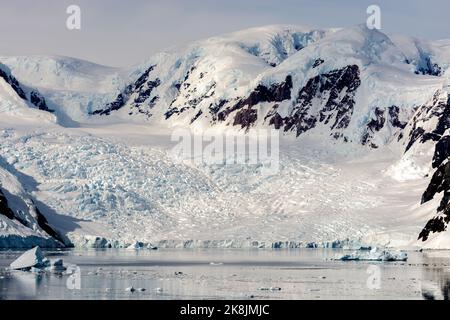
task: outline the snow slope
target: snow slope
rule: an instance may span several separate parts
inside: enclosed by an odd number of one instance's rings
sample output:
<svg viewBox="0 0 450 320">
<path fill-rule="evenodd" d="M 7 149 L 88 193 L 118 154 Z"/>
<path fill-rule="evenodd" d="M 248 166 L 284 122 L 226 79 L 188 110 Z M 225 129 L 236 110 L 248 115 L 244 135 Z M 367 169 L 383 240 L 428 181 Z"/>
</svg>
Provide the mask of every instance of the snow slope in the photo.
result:
<svg viewBox="0 0 450 320">
<path fill-rule="evenodd" d="M 436 168 L 433 163 L 437 143 L 447 134 L 446 108 L 438 102 L 446 98 L 450 61 L 450 41 L 428 41 L 388 35 L 360 26 L 343 29 L 317 30 L 294 26 L 269 26 L 246 30 L 171 48 L 134 67 L 120 70 L 65 57 L 0 57 L 2 62 L 24 87 L 41 92 L 54 114 L 37 110 L 18 96 L 9 83 L 0 78 L 0 153 L 5 162 L 3 168 L 13 168 L 19 185 L 25 185 L 32 198 L 44 205 L 43 213 L 53 228 L 76 244 L 117 242 L 123 245 L 140 241 L 169 246 L 270 246 L 277 243 L 339 245 L 347 240 L 380 246 L 450 248 L 450 235 L 436 232 L 425 244 L 416 239 L 437 212 L 441 195 L 422 203 L 422 197 Z M 171 155 L 173 129 L 186 126 L 199 134 L 212 127 L 218 133 L 230 128 L 235 134 L 244 135 L 251 129 L 273 128 L 281 131 L 280 170 L 276 175 L 263 175 L 259 165 L 214 165 L 186 160 L 181 163 Z M 31 186 L 21 179 L 29 176 L 36 182 Z M 18 227 L 10 232 L 23 235 Z"/>
<path fill-rule="evenodd" d="M 409 119 L 415 106 L 425 103 L 442 84 L 442 79 L 426 69 L 424 60 L 439 67 L 442 71 L 448 68 L 448 57 L 442 53 L 446 47 L 441 44 L 430 43 L 416 44 L 414 51 L 406 41 L 395 43 L 383 33 L 361 26 L 340 30 L 306 30 L 299 28 L 277 26 L 251 30 L 197 42 L 185 48 L 178 48 L 152 58 L 138 71 L 133 81 L 118 95 L 117 99 L 93 113 L 117 117 L 149 119 L 150 123 L 160 123 L 166 121 L 173 126 L 179 125 L 206 128 L 212 126 L 231 126 L 241 129 L 272 126 L 299 135 L 312 129 L 315 135 L 322 134 L 352 142 L 377 145 L 386 143 L 398 129 L 390 120 L 376 133 L 370 125 L 377 112 L 391 118 Z M 391 107 L 396 107 L 393 115 L 388 114 Z M 351 92 L 344 91 L 348 88 L 352 88 Z"/>
<path fill-rule="evenodd" d="M 0 62 L 7 66 L 10 70 L 23 84 L 37 89 L 46 97 L 50 109 L 55 110 L 60 124 L 64 126 L 76 126 L 78 121 L 85 121 L 87 116 L 92 110 L 93 106 L 106 103 L 113 98 L 115 90 L 123 85 L 122 78 L 126 75 L 126 71 L 100 65 L 77 59 L 58 56 L 0 56 Z"/>
</svg>

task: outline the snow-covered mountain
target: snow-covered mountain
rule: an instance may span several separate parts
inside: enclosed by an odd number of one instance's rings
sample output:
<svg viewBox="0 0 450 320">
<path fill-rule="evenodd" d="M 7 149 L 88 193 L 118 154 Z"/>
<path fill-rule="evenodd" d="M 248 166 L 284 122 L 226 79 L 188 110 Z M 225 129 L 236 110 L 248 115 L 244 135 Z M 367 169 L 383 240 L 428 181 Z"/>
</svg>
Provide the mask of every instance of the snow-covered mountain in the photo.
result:
<svg viewBox="0 0 450 320">
<path fill-rule="evenodd" d="M 8 67 L 0 63 L 0 83 L 2 92 L 5 96 L 9 96 L 11 99 L 21 101 L 18 103 L 13 103 L 9 100 L 9 105 L 7 105 L 8 100 L 2 100 L 2 104 L 1 108 L 6 109 L 10 108 L 12 109 L 16 109 L 21 105 L 25 104 L 30 107 L 49 112 L 53 112 L 48 107 L 46 100 L 38 90 L 27 87 L 20 83 L 11 73 Z"/>
<path fill-rule="evenodd" d="M 154 56 L 137 66 L 125 69 L 110 68 L 70 58 L 58 57 L 0 57 L 0 111 L 3 116 L 3 140 L 0 151 L 8 165 L 36 179 L 38 187 L 32 194 L 63 217 L 81 219 L 70 229 L 53 215 L 48 221 L 75 243 L 81 234 L 128 241 L 256 239 L 313 242 L 329 242 L 346 239 L 392 245 L 415 245 L 419 234 L 429 247 L 450 247 L 450 236 L 443 232 L 449 222 L 447 174 L 448 142 L 448 103 L 450 68 L 450 40 L 429 41 L 386 34 L 360 26 L 343 29 L 315 30 L 294 26 L 268 26 L 241 31 L 172 48 Z M 282 166 L 277 177 L 258 177 L 258 168 L 176 164 L 168 153 L 171 129 L 182 126 L 201 131 L 209 128 L 230 129 L 241 135 L 254 128 L 274 128 L 282 133 Z M 26 124 L 20 124 L 22 116 L 28 119 Z M 236 177 L 247 177 L 245 183 Z"/>
<path fill-rule="evenodd" d="M 54 110 L 60 124 L 67 127 L 76 126 L 78 121 L 86 121 L 88 115 L 95 106 L 105 104 L 113 98 L 115 90 L 123 86 L 122 73 L 126 71 L 100 65 L 77 59 L 58 56 L 0 56 L 0 63 L 8 67 L 9 72 L 19 79 L 23 85 L 35 88 L 45 96 L 48 109 Z"/>
<path fill-rule="evenodd" d="M 255 29 L 198 42 L 185 48 L 159 55 L 150 60 L 132 83 L 125 87 L 115 100 L 92 114 L 108 115 L 114 112 L 125 115 L 143 115 L 153 121 L 159 123 L 165 120 L 174 125 L 191 125 L 205 128 L 214 125 L 234 126 L 244 129 L 257 126 L 272 127 L 293 133 L 298 136 L 312 130 L 335 138 L 374 146 L 386 143 L 411 115 L 413 108 L 426 102 L 435 91 L 442 86 L 441 73 L 448 68 L 449 57 L 442 53 L 444 45 L 402 39 L 397 45 L 387 36 L 376 30 L 370 30 L 363 26 L 357 26 L 349 29 L 337 30 L 305 30 L 293 27 L 272 27 Z"/>
</svg>

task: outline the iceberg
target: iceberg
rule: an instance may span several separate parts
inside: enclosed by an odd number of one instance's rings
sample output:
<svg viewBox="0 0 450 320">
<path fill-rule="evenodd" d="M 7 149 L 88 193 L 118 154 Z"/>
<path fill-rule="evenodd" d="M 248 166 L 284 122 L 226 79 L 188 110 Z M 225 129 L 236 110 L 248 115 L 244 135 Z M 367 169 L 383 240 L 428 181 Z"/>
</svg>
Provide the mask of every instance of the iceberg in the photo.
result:
<svg viewBox="0 0 450 320">
<path fill-rule="evenodd" d="M 10 268 L 14 270 L 24 270 L 28 271 L 34 268 L 44 268 L 49 265 L 49 261 L 44 256 L 39 246 L 34 248 L 27 251 L 14 261 L 10 264 Z"/>
<path fill-rule="evenodd" d="M 135 243 L 130 245 L 130 246 L 127 247 L 127 250 L 139 250 L 144 248 L 144 244 L 141 242 L 136 241 Z"/>
<path fill-rule="evenodd" d="M 44 256 L 40 247 L 36 247 L 30 250 L 29 250 L 24 253 L 18 258 L 10 264 L 10 268 L 13 270 L 29 271 L 37 273 L 41 273 L 47 271 L 60 272 L 64 272 L 67 268 L 65 267 L 62 259 L 56 259 L 51 261 Z"/>
<path fill-rule="evenodd" d="M 392 261 L 407 261 L 408 256 L 406 252 L 393 252 L 386 250 L 380 250 L 376 247 L 368 252 L 361 252 L 355 251 L 349 254 L 346 254 L 334 260 L 349 261 L 383 261 L 387 262 Z"/>
<path fill-rule="evenodd" d="M 55 259 L 57 260 L 52 260 L 50 264 L 49 270 L 51 271 L 58 272 L 63 272 L 67 270 L 68 269 L 64 266 L 63 261 L 62 259 Z"/>
</svg>

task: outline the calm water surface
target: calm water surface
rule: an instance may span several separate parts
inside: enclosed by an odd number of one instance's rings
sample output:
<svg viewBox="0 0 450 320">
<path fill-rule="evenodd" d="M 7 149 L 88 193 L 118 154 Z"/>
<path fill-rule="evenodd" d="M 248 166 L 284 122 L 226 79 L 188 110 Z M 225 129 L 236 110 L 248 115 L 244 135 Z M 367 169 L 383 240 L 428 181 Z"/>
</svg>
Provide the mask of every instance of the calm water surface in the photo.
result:
<svg viewBox="0 0 450 320">
<path fill-rule="evenodd" d="M 100 250 L 45 251 L 46 256 L 52 259 L 61 257 L 66 265 L 72 265 L 77 281 L 73 286 L 66 286 L 70 275 L 49 273 L 37 274 L 29 272 L 10 271 L 6 268 L 22 252 L 12 251 L 0 251 L 0 299 L 184 299 L 448 299 L 450 283 L 450 251 L 410 252 L 408 262 L 345 262 L 329 260 L 343 251 L 330 249 L 268 250 L 228 250 L 222 249 L 137 251 L 109 249 Z M 131 292 L 125 290 L 131 286 L 146 290 Z"/>
</svg>

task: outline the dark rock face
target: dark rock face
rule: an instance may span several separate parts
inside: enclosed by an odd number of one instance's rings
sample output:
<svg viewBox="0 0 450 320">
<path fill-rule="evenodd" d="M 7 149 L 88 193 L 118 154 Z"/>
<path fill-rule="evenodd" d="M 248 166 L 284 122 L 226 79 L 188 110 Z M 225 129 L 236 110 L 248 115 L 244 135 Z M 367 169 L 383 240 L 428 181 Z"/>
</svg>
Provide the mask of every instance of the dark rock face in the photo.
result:
<svg viewBox="0 0 450 320">
<path fill-rule="evenodd" d="M 240 100 L 232 106 L 218 113 L 217 117 L 219 121 L 224 121 L 232 112 L 248 107 L 248 110 L 260 103 L 269 102 L 280 102 L 291 99 L 291 92 L 293 85 L 292 78 L 289 74 L 283 83 L 273 84 L 270 87 L 260 84 L 252 91 L 248 97 Z M 234 125 L 242 125 L 243 119 L 247 117 L 247 120 L 251 120 L 251 123 L 255 122 L 254 116 L 255 112 L 251 111 L 244 111 L 239 113 L 239 118 L 237 123 L 235 119 Z"/>
<path fill-rule="evenodd" d="M 45 217 L 36 206 L 34 206 L 36 215 L 36 221 L 40 228 L 46 232 L 50 236 L 62 244 L 69 244 L 69 242 L 64 240 L 62 236 L 50 226 L 46 218 Z M 0 187 L 0 215 L 6 216 L 9 220 L 16 220 L 20 223 L 26 227 L 30 228 L 30 222 L 23 219 L 15 215 L 13 211 L 9 208 L 7 199 L 4 193 Z"/>
<path fill-rule="evenodd" d="M 434 174 L 427 189 L 422 197 L 422 204 L 427 202 L 433 199 L 436 194 L 441 192 L 447 189 L 449 189 L 450 185 L 450 163 L 446 163 L 438 168 Z"/>
<path fill-rule="evenodd" d="M 209 107 L 209 111 L 212 116 L 213 121 L 217 121 L 219 112 L 225 105 L 229 103 L 229 101 L 227 100 L 221 100 L 217 103 L 211 103 Z M 221 121 L 224 121 L 226 119 L 221 119 Z"/>
<path fill-rule="evenodd" d="M 14 219 L 14 212 L 9 208 L 7 199 L 6 198 L 2 190 L 0 188 L 0 215 L 3 215 L 10 219 Z"/>
<path fill-rule="evenodd" d="M 425 130 L 422 128 L 420 127 L 416 127 L 410 134 L 410 138 L 405 150 L 406 153 L 415 143 L 420 138 L 424 136 Z"/>
<path fill-rule="evenodd" d="M 442 92 L 437 92 L 431 102 L 420 108 L 413 120 L 413 127 L 410 136 L 410 141 L 407 147 L 407 150 L 417 141 L 423 142 L 430 141 L 436 142 L 432 165 L 436 170 L 427 188 L 422 197 L 422 204 L 431 200 L 438 194 L 442 194 L 442 198 L 435 217 L 430 219 L 419 235 L 419 239 L 426 241 L 429 237 L 431 233 L 436 233 L 445 231 L 450 221 L 450 164 L 449 160 L 450 152 L 450 136 L 444 134 L 450 127 L 450 100 L 448 95 L 444 99 Z M 416 126 L 417 121 L 424 123 L 431 120 L 437 122 L 431 130 L 427 131 L 421 127 Z"/>
<path fill-rule="evenodd" d="M 315 68 L 319 66 L 325 62 L 323 59 L 320 58 L 316 60 L 315 61 L 313 64 L 312 68 Z"/>
<path fill-rule="evenodd" d="M 215 94 L 217 83 L 213 81 L 206 85 L 203 94 L 199 95 L 197 86 L 194 84 L 205 78 L 208 73 L 209 72 L 193 73 L 198 68 L 194 65 L 186 74 L 183 81 L 175 85 L 178 90 L 178 95 L 172 102 L 168 110 L 165 114 L 166 120 L 175 115 L 179 115 L 189 110 L 195 109 L 203 102 L 208 102 L 208 99 L 212 101 Z M 195 116 L 191 120 L 191 124 L 200 118 L 203 114 L 203 112 L 198 111 Z M 210 109 L 214 108 L 212 102 L 210 104 Z"/>
<path fill-rule="evenodd" d="M 54 112 L 54 110 L 49 109 L 46 102 L 45 98 L 38 92 L 36 91 L 32 91 L 30 94 L 30 102 L 40 110 L 50 112 Z"/>
<path fill-rule="evenodd" d="M 347 128 L 351 119 L 355 102 L 354 98 L 357 90 L 361 84 L 359 67 L 355 65 L 351 65 L 341 69 L 322 74 L 310 79 L 304 87 L 300 89 L 292 111 L 289 116 L 283 118 L 276 111 L 268 122 L 279 128 L 283 127 L 285 131 L 296 131 L 297 136 L 315 127 L 319 123 L 330 124 L 331 132 L 331 136 L 336 136 L 334 130 L 341 130 Z M 313 99 L 319 101 L 323 101 L 319 111 L 312 111 Z"/>
<path fill-rule="evenodd" d="M 386 121 L 385 116 L 385 112 L 386 110 L 377 107 L 374 111 L 374 118 L 371 119 L 367 124 L 367 126 L 366 131 L 362 137 L 362 139 L 361 144 L 365 145 L 373 138 L 373 134 L 376 132 L 380 131 L 384 126 Z M 370 146 L 374 146 L 373 144 Z"/>
<path fill-rule="evenodd" d="M 437 64 L 432 62 L 430 56 L 427 54 L 421 51 L 420 56 L 420 60 L 418 64 L 417 69 L 415 72 L 417 74 L 428 75 L 437 76 L 441 76 L 442 74 L 442 68 Z"/>
<path fill-rule="evenodd" d="M 28 102 L 29 102 L 40 110 L 50 112 L 55 112 L 49 109 L 46 102 L 45 98 L 36 90 L 32 90 L 29 94 L 29 98 L 28 99 L 27 94 L 23 89 L 21 85 L 17 79 L 10 73 L 8 68 L 0 63 L 0 77 L 3 78 L 7 82 L 20 98 Z"/>
<path fill-rule="evenodd" d="M 160 80 L 158 78 L 153 80 L 149 79 L 151 72 L 156 68 L 155 64 L 146 70 L 134 83 L 129 85 L 120 93 L 118 95 L 114 101 L 109 103 L 103 109 L 92 112 L 91 115 L 110 115 L 111 112 L 119 110 L 126 105 L 131 98 L 135 96 L 133 103 L 133 107 L 137 108 L 138 112 L 144 113 L 148 111 L 141 108 L 142 104 L 149 98 L 153 90 L 161 84 Z M 152 107 L 151 103 L 153 102 L 153 107 L 155 102 L 153 99 L 148 105 Z"/>
<path fill-rule="evenodd" d="M 24 220 L 24 219 L 19 216 L 16 216 L 14 213 L 10 208 L 8 204 L 8 201 L 3 191 L 0 188 L 0 214 L 1 214 L 12 220 L 16 220 L 26 227 L 29 227 L 29 221 Z"/>
<path fill-rule="evenodd" d="M 28 100 L 24 91 L 21 87 L 20 84 L 17 79 L 13 76 L 11 74 L 7 68 L 7 67 L 1 64 L 0 65 L 0 77 L 4 79 L 12 88 L 17 94 L 18 96 L 24 100 Z"/>
<path fill-rule="evenodd" d="M 59 233 L 52 228 L 45 217 L 40 211 L 36 206 L 37 224 L 49 235 L 58 241 L 62 244 L 66 244 L 67 243 Z"/>
<path fill-rule="evenodd" d="M 242 129 L 247 128 L 245 129 L 249 129 L 252 124 L 257 121 L 257 110 L 250 108 L 246 108 L 248 109 L 243 109 L 238 112 L 235 117 L 233 125 L 236 126 L 240 125 Z"/>
<path fill-rule="evenodd" d="M 396 128 L 403 129 L 406 127 L 407 123 L 399 120 L 399 114 L 400 110 L 399 107 L 395 106 L 391 106 L 388 108 L 389 120 L 389 121 L 392 127 Z"/>
<path fill-rule="evenodd" d="M 425 203 L 431 200 L 439 193 L 443 192 L 443 196 L 437 211 L 437 215 L 429 221 L 419 235 L 419 239 L 426 241 L 429 237 L 430 233 L 442 232 L 446 230 L 450 220 L 450 161 L 445 163 L 441 164 L 434 174 L 428 187 L 422 197 L 422 203 Z"/>
<path fill-rule="evenodd" d="M 413 146 L 416 141 L 423 143 L 431 140 L 437 142 L 442 138 L 446 130 L 450 128 L 450 100 L 448 95 L 446 99 L 441 99 L 441 92 L 437 92 L 430 103 L 424 105 L 419 108 L 412 120 L 412 126 L 406 150 L 407 151 Z M 419 125 L 420 122 L 425 123 L 433 119 L 438 119 L 436 126 L 431 130 L 427 131 Z"/>
<path fill-rule="evenodd" d="M 450 136 L 443 136 L 437 143 L 435 147 L 435 150 L 432 163 L 432 167 L 435 168 L 439 167 L 444 161 L 450 157 Z"/>
</svg>

